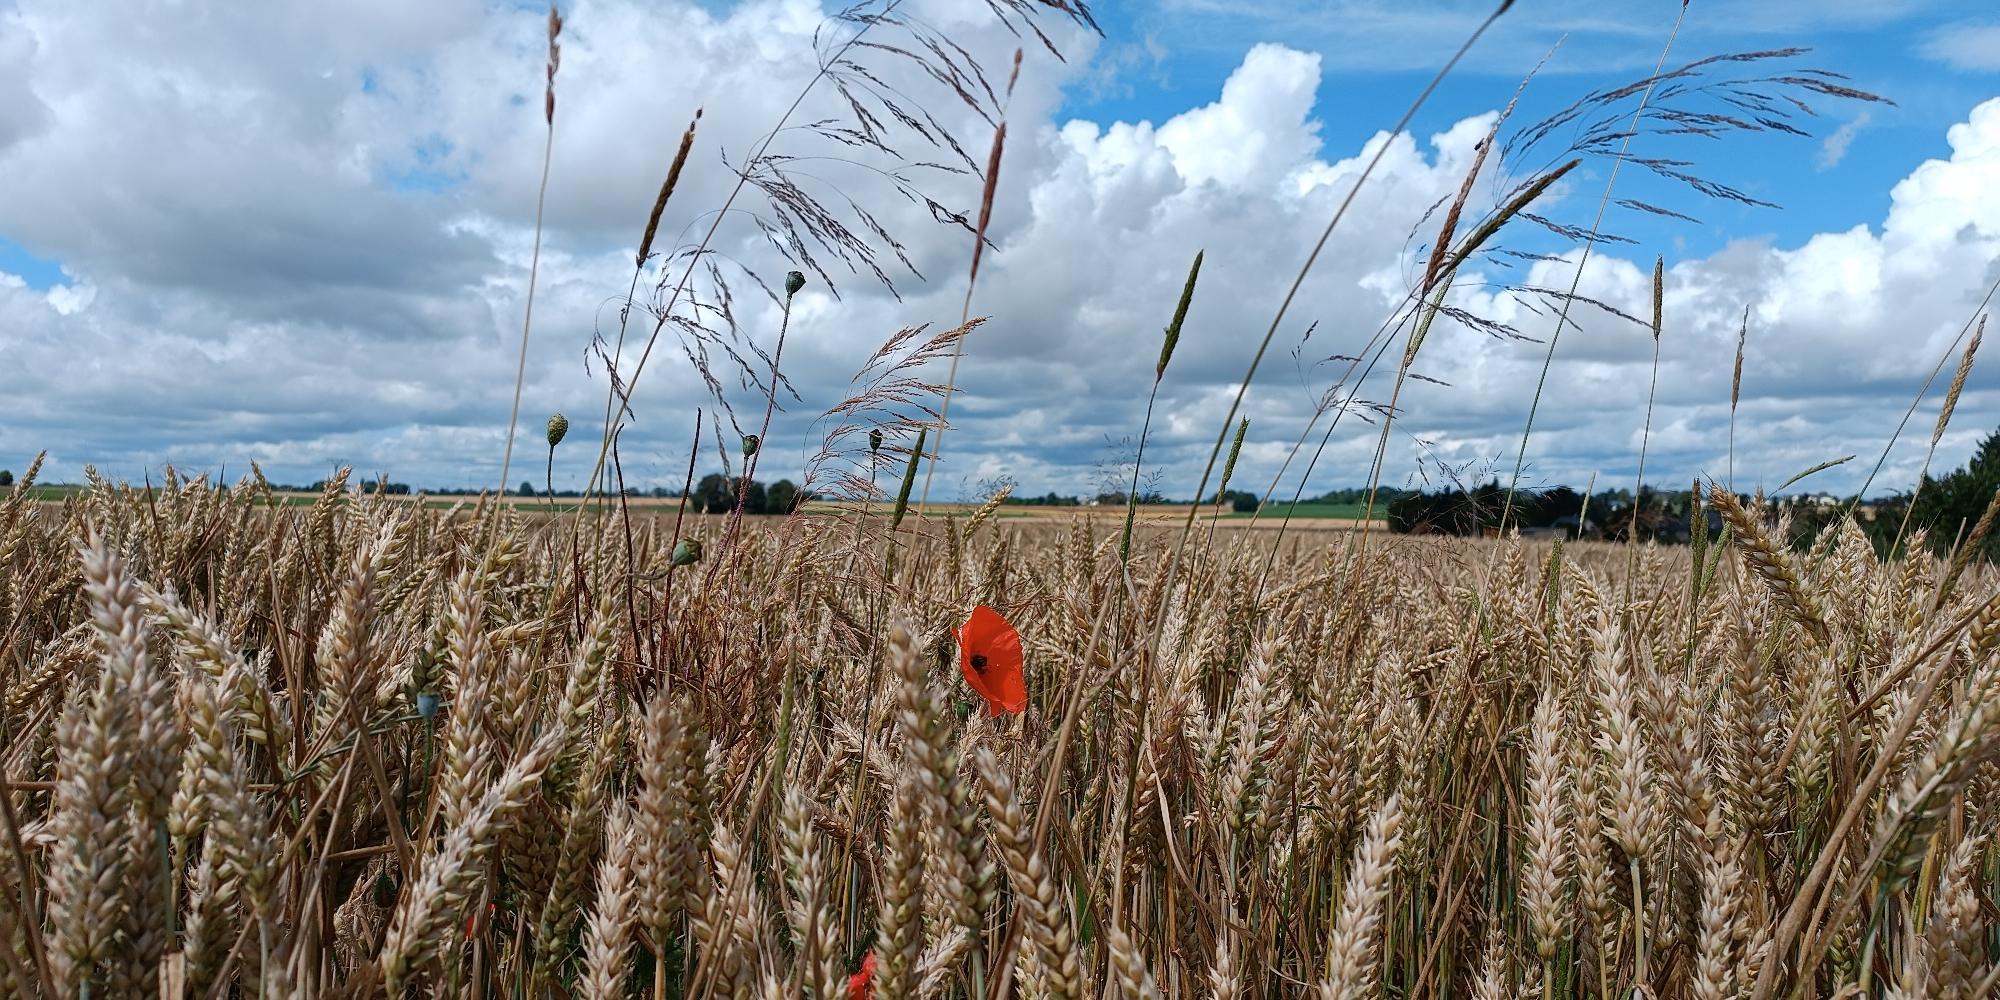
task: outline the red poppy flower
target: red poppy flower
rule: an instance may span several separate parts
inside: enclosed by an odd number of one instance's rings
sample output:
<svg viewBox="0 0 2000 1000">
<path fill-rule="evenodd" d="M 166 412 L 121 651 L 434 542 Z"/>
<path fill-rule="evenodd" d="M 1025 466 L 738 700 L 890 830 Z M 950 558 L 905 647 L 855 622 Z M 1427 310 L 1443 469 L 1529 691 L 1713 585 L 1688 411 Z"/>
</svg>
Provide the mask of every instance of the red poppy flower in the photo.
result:
<svg viewBox="0 0 2000 1000">
<path fill-rule="evenodd" d="M 859 972 L 851 976 L 848 983 L 848 1000 L 872 1000 L 872 979 L 876 966 L 876 957 L 872 950 L 864 955 Z"/>
<path fill-rule="evenodd" d="M 467 916 L 465 927 L 465 936 L 468 941 L 474 940 L 479 914 L 475 911 Z M 491 917 L 496 911 L 496 904 L 490 902 L 486 916 Z"/>
<path fill-rule="evenodd" d="M 1027 706 L 1028 698 L 1023 671 L 1024 666 L 1020 635 L 1000 613 L 983 604 L 975 607 L 958 636 L 962 671 L 969 685 L 984 699 L 989 715 L 1023 712 Z"/>
</svg>

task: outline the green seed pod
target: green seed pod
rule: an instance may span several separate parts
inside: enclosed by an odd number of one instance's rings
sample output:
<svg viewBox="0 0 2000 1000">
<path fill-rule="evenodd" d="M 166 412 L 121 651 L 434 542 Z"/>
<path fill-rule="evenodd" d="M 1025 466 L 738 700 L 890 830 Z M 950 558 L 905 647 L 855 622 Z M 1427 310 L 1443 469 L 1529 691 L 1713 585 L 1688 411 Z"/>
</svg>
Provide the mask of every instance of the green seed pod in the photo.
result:
<svg viewBox="0 0 2000 1000">
<path fill-rule="evenodd" d="M 785 287 L 788 298 L 796 295 L 805 286 L 805 277 L 800 271 L 788 271 L 785 280 Z"/>
<path fill-rule="evenodd" d="M 761 440 L 759 435 L 749 434 L 743 436 L 741 446 L 743 455 L 747 458 L 755 455 L 759 449 Z"/>
<path fill-rule="evenodd" d="M 671 561 L 673 566 L 687 566 L 699 561 L 702 555 L 702 547 L 699 541 L 693 538 L 683 538 L 676 545 L 672 553 Z"/>
<path fill-rule="evenodd" d="M 568 419 L 559 411 L 548 418 L 546 429 L 547 442 L 550 448 L 557 446 L 565 437 L 569 426 Z"/>
<path fill-rule="evenodd" d="M 869 445 L 871 453 L 879 453 L 884 441 L 884 437 L 881 430 L 879 428 L 870 430 L 868 435 Z"/>
</svg>

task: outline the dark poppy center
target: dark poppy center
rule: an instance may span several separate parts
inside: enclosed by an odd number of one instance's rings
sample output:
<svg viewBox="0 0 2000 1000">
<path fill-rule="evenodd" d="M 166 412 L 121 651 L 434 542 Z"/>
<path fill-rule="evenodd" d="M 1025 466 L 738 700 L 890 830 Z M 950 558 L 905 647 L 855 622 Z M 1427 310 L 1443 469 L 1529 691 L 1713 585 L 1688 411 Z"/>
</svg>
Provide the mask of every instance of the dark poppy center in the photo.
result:
<svg viewBox="0 0 2000 1000">
<path fill-rule="evenodd" d="M 970 661 L 973 668 L 976 672 L 983 673 L 987 667 L 988 663 L 987 657 L 982 654 L 974 654 Z"/>
</svg>

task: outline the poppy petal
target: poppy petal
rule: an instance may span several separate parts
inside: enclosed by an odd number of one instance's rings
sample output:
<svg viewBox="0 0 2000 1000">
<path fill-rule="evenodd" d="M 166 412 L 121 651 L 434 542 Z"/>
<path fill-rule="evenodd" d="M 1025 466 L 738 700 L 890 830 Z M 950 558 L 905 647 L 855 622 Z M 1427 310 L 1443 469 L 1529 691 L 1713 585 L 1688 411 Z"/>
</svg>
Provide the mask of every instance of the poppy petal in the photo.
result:
<svg viewBox="0 0 2000 1000">
<path fill-rule="evenodd" d="M 985 701 L 989 715 L 1025 711 L 1028 701 L 1023 670 L 1024 662 L 1019 634 L 998 611 L 984 605 L 975 607 L 959 632 L 961 669 L 968 683 Z"/>
</svg>

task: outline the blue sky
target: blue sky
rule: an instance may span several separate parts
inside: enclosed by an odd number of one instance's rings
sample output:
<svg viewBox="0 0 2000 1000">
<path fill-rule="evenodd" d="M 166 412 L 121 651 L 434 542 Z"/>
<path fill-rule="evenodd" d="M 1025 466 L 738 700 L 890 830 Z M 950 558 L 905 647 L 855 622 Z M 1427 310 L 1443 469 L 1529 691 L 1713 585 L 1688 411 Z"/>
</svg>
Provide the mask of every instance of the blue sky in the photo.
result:
<svg viewBox="0 0 2000 1000">
<path fill-rule="evenodd" d="M 0 391 L 18 403 L 0 427 L 0 468 L 47 448 L 54 477 L 77 478 L 86 463 L 134 480 L 161 466 L 242 470 L 254 459 L 282 480 L 309 481 L 342 464 L 423 484 L 465 486 L 496 481 L 513 379 L 542 151 L 543 14 L 537 5 L 476 0 L 249 9 L 215 0 L 124 13 L 51 0 L 0 0 L 0 169 L 13 185 L 0 210 Z M 1487 6 L 1458 0 L 1136 0 L 1098 6 L 1104 37 L 1046 21 L 1068 62 L 1028 47 L 974 312 L 991 318 L 968 343 L 941 476 L 955 485 L 1009 475 L 1031 492 L 1088 490 L 1142 417 L 1160 325 L 1196 249 L 1208 260 L 1149 448 L 1169 493 L 1191 492 L 1251 347 L 1292 271 L 1387 126 Z M 1692 5 L 1668 66 L 1723 53 L 1805 45 L 1814 51 L 1762 71 L 1837 70 L 1894 105 L 1812 98 L 1811 137 L 1641 138 L 1635 153 L 1692 160 L 1695 172 L 1783 209 L 1704 200 L 1628 166 L 1614 193 L 1692 214 L 1695 224 L 1615 208 L 1606 228 L 1638 240 L 1599 251 L 1582 291 L 1629 311 L 1644 311 L 1653 257 L 1665 257 L 1670 292 L 1648 477 L 1681 483 L 1724 466 L 1728 360 L 1744 309 L 1753 316 L 1736 466 L 1769 483 L 1827 457 L 1880 450 L 1927 371 L 1945 355 L 2000 263 L 2000 13 L 1940 0 L 1716 0 Z M 686 121 L 704 111 L 696 152 L 662 227 L 663 244 L 686 250 L 729 190 L 730 170 L 810 76 L 812 40 L 834 8 L 807 0 L 570 2 L 523 427 L 562 409 L 587 438 L 606 389 L 591 337 L 613 331 L 637 231 Z M 1433 224 L 1424 211 L 1457 190 L 1487 121 L 1558 38 L 1563 43 L 1523 95 L 1517 126 L 1651 70 L 1679 4 L 1524 0 L 1499 23 L 1396 141 L 1313 276 L 1245 405 L 1256 423 L 1244 474 L 1269 480 L 1307 429 L 1335 368 L 1312 359 L 1357 351 L 1405 293 Z M 786 353 L 798 389 L 768 436 L 770 478 L 805 475 L 859 364 L 898 327 L 957 323 L 969 248 L 964 233 L 870 179 L 893 163 L 792 130 L 775 147 L 893 232 L 924 280 L 905 274 L 894 294 L 835 267 L 800 296 Z M 1511 465 L 1544 349 L 1443 323 L 1416 368 L 1448 385 L 1412 385 L 1392 441 L 1384 481 L 1410 481 L 1424 464 Z M 1562 341 L 1527 457 L 1537 482 L 1616 482 L 1635 475 L 1651 351 L 1644 332 L 1597 315 Z M 679 477 L 694 409 L 725 417 L 668 335 L 636 398 L 627 473 L 646 484 Z M 1548 324 L 1508 284 L 1568 285 L 1575 254 L 1560 261 L 1485 263 L 1454 290 L 1454 306 L 1544 340 Z M 1020 43 L 977 3 L 910 0 L 993 72 Z M 717 262 L 771 276 L 798 265 L 751 224 L 772 207 L 752 196 L 718 230 Z M 1932 464 L 1949 468 L 2000 420 L 2000 383 L 1979 367 Z M 1350 419 L 1337 430 L 1307 492 L 1365 480 L 1377 429 Z M 882 67 L 980 156 L 991 126 L 906 67 Z M 1593 158 L 1535 207 L 1560 222 L 1587 225 L 1608 174 Z M 742 341 L 769 349 L 777 311 L 734 270 Z M 930 174 L 924 191 L 948 211 L 975 208 L 978 179 Z M 1882 482 L 1905 487 L 1926 459 L 1922 439 L 1894 449 Z M 1555 255 L 1574 248 L 1518 223 L 1503 244 Z M 1484 212 L 1518 175 L 1482 177 L 1472 208 Z M 803 114 L 839 118 L 847 107 L 820 91 Z M 1843 466 L 1818 480 L 1829 489 L 1858 488 L 1861 474 Z M 913 157 L 950 156 L 900 132 L 892 144 Z M 756 393 L 729 388 L 732 410 L 762 412 Z M 1359 396 L 1386 398 L 1379 376 Z"/>
<path fill-rule="evenodd" d="M 2000 12 L 1978 20 L 1976 3 L 1831 4 L 1765 3 L 1761 17 L 1742 18 L 1747 3 L 1693 5 L 1666 66 L 1723 53 L 1787 47 L 1811 48 L 1803 63 L 1847 74 L 1853 86 L 1890 98 L 1895 106 L 1846 107 L 1827 101 L 1813 139 L 1791 138 L 1741 160 L 1729 140 L 1688 139 L 1681 147 L 1700 157 L 1704 174 L 1781 205 L 1785 211 L 1708 209 L 1701 227 L 1655 227 L 1647 234 L 1685 252 L 1710 253 L 1730 239 L 1763 233 L 1785 242 L 1882 218 L 1890 187 L 1919 162 L 1948 153 L 1943 131 L 1996 89 L 1994 67 L 1952 65 L 1934 52 L 1936 38 L 1967 25 L 2000 25 Z M 1488 3 L 1222 3 L 1199 0 L 1144 0 L 1099 11 L 1106 36 L 1097 77 L 1067 91 L 1064 112 L 1094 119 L 1159 120 L 1213 96 L 1251 44 L 1276 39 L 1322 54 L 1325 70 L 1317 95 L 1322 137 L 1333 147 L 1353 146 L 1389 123 L 1429 80 L 1447 46 L 1433 44 L 1492 9 Z M 1446 80 L 1411 125 L 1416 135 L 1437 131 L 1472 110 L 1499 107 L 1547 52 L 1555 52 L 1524 94 L 1516 120 L 1533 121 L 1559 110 L 1585 90 L 1622 84 L 1650 73 L 1675 21 L 1679 3 L 1644 1 L 1618 4 L 1521 4 L 1459 70 Z M 1865 114 L 1836 164 L 1821 162 L 1822 139 Z M 1395 34 L 1400 23 L 1426 27 L 1384 53 L 1364 40 Z M 1366 12 L 1381 20 L 1370 28 L 1342 24 Z M 1316 7 L 1324 16 L 1297 16 Z"/>
</svg>

